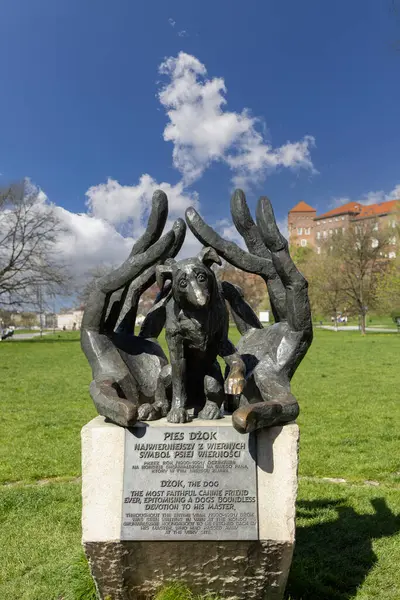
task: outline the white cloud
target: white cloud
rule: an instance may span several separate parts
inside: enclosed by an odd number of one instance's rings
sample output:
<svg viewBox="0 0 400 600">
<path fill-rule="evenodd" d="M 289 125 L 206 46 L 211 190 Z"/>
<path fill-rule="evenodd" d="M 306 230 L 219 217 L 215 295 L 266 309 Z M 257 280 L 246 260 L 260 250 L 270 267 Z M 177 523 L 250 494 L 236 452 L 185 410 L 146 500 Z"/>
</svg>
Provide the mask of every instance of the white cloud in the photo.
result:
<svg viewBox="0 0 400 600">
<path fill-rule="evenodd" d="M 101 218 L 85 214 L 79 214 L 73 213 L 60 207 L 55 207 L 57 215 L 65 229 L 60 235 L 56 247 L 56 251 L 69 268 L 77 284 L 83 283 L 88 272 L 100 265 L 116 266 L 122 263 L 128 256 L 132 247 L 138 236 L 122 236 L 112 225 Z M 195 255 L 201 250 L 201 245 L 188 229 L 184 246 L 180 254 L 181 258 Z M 165 232 L 172 227 L 173 219 L 168 219 L 165 228 Z"/>
<path fill-rule="evenodd" d="M 169 184 L 158 184 L 152 180 L 143 186 L 142 178 L 137 186 L 121 186 L 117 181 L 108 180 L 106 184 L 94 186 L 88 190 L 89 213 L 76 214 L 56 205 L 55 210 L 64 230 L 59 237 L 56 250 L 68 266 L 77 282 L 83 282 L 87 273 L 98 265 L 120 265 L 128 256 L 133 244 L 143 232 L 145 226 L 153 192 L 156 189 L 163 189 L 167 194 L 169 202 L 169 216 L 164 231 L 170 230 L 176 217 L 184 217 L 184 212 L 188 205 L 198 207 L 197 195 L 179 195 L 179 186 L 169 186 Z M 186 232 L 185 244 L 179 255 L 183 257 L 193 256 L 200 251 L 201 245 L 189 230 Z M 133 206 L 136 212 L 133 219 L 129 220 L 130 210 Z M 122 224 L 121 232 L 116 228 Z M 112 206 L 120 208 L 113 211 Z"/>
<path fill-rule="evenodd" d="M 248 109 L 243 109 L 241 113 L 225 111 L 226 99 L 226 86 L 223 78 L 208 79 L 205 66 L 194 56 L 182 52 L 176 57 L 169 57 L 160 66 L 159 71 L 171 80 L 159 91 L 159 100 L 167 111 L 169 122 L 164 129 L 164 140 L 173 142 L 173 164 L 182 173 L 184 182 L 188 185 L 200 177 L 211 162 L 220 161 L 228 165 L 234 173 L 233 180 L 235 184 L 247 184 L 252 181 L 262 179 L 268 172 L 284 167 L 293 169 L 304 168 L 315 172 L 309 151 L 315 143 L 314 137 L 307 135 L 298 142 L 288 142 L 282 146 L 274 149 L 258 130 L 259 119 L 252 117 Z"/>
<path fill-rule="evenodd" d="M 198 206 L 198 193 L 185 191 L 182 181 L 174 185 L 164 182 L 158 183 L 149 174 L 141 175 L 138 185 L 122 185 L 117 181 L 109 178 L 106 183 L 102 183 L 91 187 L 86 192 L 89 214 L 101 218 L 131 235 L 137 236 L 143 231 L 143 227 L 151 206 L 152 195 L 156 189 L 161 189 L 168 195 L 169 209 L 169 215 L 173 217 L 181 216 L 185 209 L 189 206 Z"/>
<path fill-rule="evenodd" d="M 173 18 L 169 18 L 168 20 L 168 24 L 169 23 L 171 27 L 175 27 L 176 23 L 176 22 Z"/>
<path fill-rule="evenodd" d="M 351 199 L 347 197 L 336 197 L 338 198 L 333 198 L 330 204 L 331 207 L 333 208 L 341 206 L 350 202 L 351 202 Z"/>
<path fill-rule="evenodd" d="M 123 262 L 127 257 L 134 242 L 144 230 L 151 205 L 152 193 L 157 189 L 163 189 L 168 196 L 169 206 L 169 217 L 164 231 L 171 228 L 175 218 L 183 216 L 188 205 L 198 207 L 197 193 L 183 192 L 183 186 L 181 182 L 173 186 L 167 183 L 158 183 L 148 175 L 143 175 L 136 186 L 121 185 L 117 180 L 109 179 L 105 183 L 90 187 L 87 193 L 88 213 L 79 214 L 73 213 L 60 207 L 55 208 L 57 215 L 65 228 L 58 241 L 57 248 L 65 262 L 69 265 L 76 279 L 81 282 L 88 271 L 100 264 L 117 265 Z M 185 256 L 198 252 L 201 246 L 188 231 L 183 252 Z"/>
<path fill-rule="evenodd" d="M 243 239 L 230 219 L 225 218 L 218 220 L 215 224 L 215 228 L 218 233 L 225 239 L 234 242 L 240 246 L 240 247 L 245 248 L 245 245 Z"/>
<path fill-rule="evenodd" d="M 397 184 L 391 191 L 387 193 L 382 190 L 374 191 L 370 191 L 362 195 L 361 197 L 354 200 L 361 203 L 365 205 L 370 205 L 384 202 L 396 199 L 400 199 L 400 184 Z M 349 197 L 340 197 L 338 198 L 334 198 L 331 203 L 331 207 L 336 207 L 341 206 L 348 203 L 352 201 Z"/>
<path fill-rule="evenodd" d="M 397 184 L 394 189 L 390 192 L 388 196 L 388 200 L 399 199 L 400 199 L 400 184 Z"/>
<path fill-rule="evenodd" d="M 368 205 L 384 202 L 386 197 L 385 193 L 382 189 L 381 191 L 371 191 L 362 196 L 360 200 L 363 204 Z"/>
<path fill-rule="evenodd" d="M 116 264 L 122 262 L 126 257 L 134 240 L 143 232 L 150 209 L 152 195 L 156 189 L 164 189 L 169 199 L 169 227 L 175 218 L 182 215 L 189 205 L 199 208 L 198 193 L 188 190 L 188 186 L 202 175 L 205 169 L 214 161 L 224 162 L 233 170 L 235 182 L 247 183 L 250 177 L 254 180 L 279 167 L 313 169 L 309 151 L 315 140 L 309 136 L 298 142 L 286 144 L 273 150 L 256 128 L 258 122 L 247 110 L 237 113 L 224 111 L 226 88 L 222 78 L 207 79 L 206 67 L 195 57 L 181 52 L 176 58 L 170 57 L 163 62 L 159 70 L 171 79 L 159 93 L 160 102 L 166 108 L 169 120 L 164 132 L 164 140 L 173 142 L 173 162 L 182 174 L 182 180 L 175 185 L 165 182 L 158 182 L 148 174 L 143 174 L 136 185 L 124 185 L 112 178 L 103 183 L 91 186 L 86 192 L 88 213 L 84 214 L 75 214 L 58 207 L 58 214 L 68 231 L 60 238 L 59 249 L 78 276 L 100 263 Z M 227 238 L 243 244 L 242 239 L 229 221 L 220 221 L 216 228 Z M 188 231 L 182 255 L 187 256 L 198 252 L 201 247 L 192 234 Z M 173 28 L 176 23 L 171 17 L 168 21 Z"/>
<path fill-rule="evenodd" d="M 371 191 L 366 194 L 362 197 L 361 202 L 368 205 L 378 203 L 380 203 L 396 199 L 400 199 L 400 184 L 397 184 L 389 193 L 385 193 L 383 190 L 375 191 Z"/>
<path fill-rule="evenodd" d="M 57 250 L 70 269 L 75 279 L 80 282 L 87 272 L 98 265 L 105 264 L 112 266 L 122 263 L 128 256 L 134 240 L 130 237 L 124 237 L 116 231 L 114 227 L 102 219 L 85 214 L 76 214 L 56 206 L 56 213 L 66 230 L 60 234 L 57 246 Z"/>
<path fill-rule="evenodd" d="M 222 237 L 239 245 L 240 247 L 244 248 L 246 247 L 243 239 L 230 219 L 219 219 L 215 224 L 215 228 Z M 277 221 L 277 225 L 280 231 L 285 238 L 289 237 L 288 236 L 288 228 L 287 217 Z"/>
<path fill-rule="evenodd" d="M 261 132 L 262 122 L 245 109 L 240 112 L 231 112 L 226 109 L 226 86 L 223 78 L 208 78 L 206 68 L 196 57 L 181 52 L 177 57 L 169 57 L 160 66 L 159 71 L 169 79 L 157 96 L 166 111 L 169 120 L 164 130 L 164 140 L 173 144 L 173 164 L 181 173 L 182 179 L 174 185 L 166 182 L 157 182 L 150 174 L 143 174 L 136 185 L 124 185 L 112 178 L 92 186 L 86 192 L 87 213 L 76 214 L 58 206 L 54 208 L 66 230 L 59 237 L 57 248 L 65 262 L 69 264 L 77 280 L 82 281 L 86 273 L 95 266 L 102 264 L 116 265 L 125 260 L 133 243 L 143 231 L 150 210 L 152 195 L 156 189 L 165 190 L 169 201 L 169 219 L 167 227 L 191 205 L 200 208 L 197 193 L 187 188 L 214 162 L 221 162 L 231 170 L 233 183 L 245 187 L 254 181 L 261 180 L 268 173 L 281 168 L 315 170 L 309 153 L 315 142 L 313 136 L 305 136 L 301 141 L 289 142 L 274 149 Z M 243 245 L 243 241 L 231 222 L 224 220 L 217 223 L 216 227 L 224 237 Z M 195 255 L 200 249 L 200 244 L 188 230 L 181 256 Z M 39 192 L 38 205 L 45 205 L 48 201 L 45 193 Z M 169 26 L 176 27 L 175 19 L 168 18 Z M 180 30 L 177 35 L 186 36 L 186 30 Z"/>
</svg>

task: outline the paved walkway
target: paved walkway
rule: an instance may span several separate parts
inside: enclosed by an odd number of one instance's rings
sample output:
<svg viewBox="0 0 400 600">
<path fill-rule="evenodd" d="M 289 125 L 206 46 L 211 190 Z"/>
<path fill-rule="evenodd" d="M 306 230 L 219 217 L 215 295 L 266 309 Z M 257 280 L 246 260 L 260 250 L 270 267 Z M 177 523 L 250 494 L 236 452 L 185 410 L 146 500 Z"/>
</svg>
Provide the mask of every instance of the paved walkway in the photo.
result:
<svg viewBox="0 0 400 600">
<path fill-rule="evenodd" d="M 17 340 L 26 340 L 31 339 L 35 337 L 39 337 L 40 336 L 40 332 L 37 332 L 33 333 L 21 333 L 23 334 L 14 333 L 14 334 L 11 338 L 7 338 L 7 339 L 2 341 Z M 44 331 L 42 335 L 46 335 L 52 333 L 52 331 Z"/>
<path fill-rule="evenodd" d="M 367 332 L 390 333 L 397 333 L 399 329 L 395 328 L 390 328 L 370 327 L 366 327 Z M 359 331 L 359 327 L 354 325 L 350 325 L 346 326 L 338 326 L 336 331 Z M 315 325 L 314 327 L 321 329 L 329 330 L 331 331 L 335 331 L 335 326 Z"/>
</svg>

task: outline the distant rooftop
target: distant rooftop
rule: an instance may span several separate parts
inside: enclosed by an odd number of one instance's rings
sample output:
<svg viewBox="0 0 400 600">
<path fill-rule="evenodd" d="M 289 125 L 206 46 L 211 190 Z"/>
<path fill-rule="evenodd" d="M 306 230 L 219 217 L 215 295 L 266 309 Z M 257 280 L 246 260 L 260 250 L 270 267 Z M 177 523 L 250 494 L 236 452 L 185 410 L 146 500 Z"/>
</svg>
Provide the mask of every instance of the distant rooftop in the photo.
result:
<svg viewBox="0 0 400 600">
<path fill-rule="evenodd" d="M 380 216 L 388 214 L 395 211 L 400 201 L 398 200 L 393 200 L 385 202 L 366 206 L 362 205 L 361 210 L 357 218 L 364 218 L 376 216 Z"/>
<path fill-rule="evenodd" d="M 349 202 L 327 212 L 322 214 L 323 215 L 318 215 L 317 219 L 331 217 L 349 213 L 355 214 L 355 215 L 360 213 L 362 209 L 362 204 L 358 202 Z"/>
<path fill-rule="evenodd" d="M 384 215 L 392 212 L 395 210 L 399 200 L 393 200 L 385 202 L 369 205 L 364 205 L 359 202 L 349 202 L 316 217 L 316 219 L 322 219 L 351 213 L 356 218 L 365 218 Z"/>
<path fill-rule="evenodd" d="M 349 214 L 354 218 L 359 219 L 382 216 L 393 212 L 400 206 L 400 198 L 388 201 L 369 205 L 365 205 L 360 202 L 349 202 L 339 206 L 329 211 L 315 217 L 315 220 L 324 219 L 341 215 Z M 299 201 L 288 213 L 316 213 L 316 209 L 313 208 L 304 201 Z"/>
<path fill-rule="evenodd" d="M 289 213 L 298 212 L 316 212 L 316 209 L 313 208 L 309 205 L 303 201 L 300 201 L 296 206 L 289 211 Z"/>
</svg>

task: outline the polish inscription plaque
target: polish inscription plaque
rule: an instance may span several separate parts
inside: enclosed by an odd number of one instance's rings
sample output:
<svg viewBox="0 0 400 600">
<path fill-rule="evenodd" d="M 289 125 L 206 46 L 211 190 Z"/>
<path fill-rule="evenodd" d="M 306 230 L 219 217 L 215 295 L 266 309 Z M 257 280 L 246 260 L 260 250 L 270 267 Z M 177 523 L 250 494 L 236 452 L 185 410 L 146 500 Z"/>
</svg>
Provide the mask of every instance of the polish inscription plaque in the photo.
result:
<svg viewBox="0 0 400 600">
<path fill-rule="evenodd" d="M 124 481 L 121 540 L 258 540 L 257 485 L 254 440 L 252 435 L 238 433 L 232 426 L 208 424 L 196 426 L 195 421 L 190 424 L 171 426 L 145 426 L 140 424 L 125 433 Z"/>
</svg>

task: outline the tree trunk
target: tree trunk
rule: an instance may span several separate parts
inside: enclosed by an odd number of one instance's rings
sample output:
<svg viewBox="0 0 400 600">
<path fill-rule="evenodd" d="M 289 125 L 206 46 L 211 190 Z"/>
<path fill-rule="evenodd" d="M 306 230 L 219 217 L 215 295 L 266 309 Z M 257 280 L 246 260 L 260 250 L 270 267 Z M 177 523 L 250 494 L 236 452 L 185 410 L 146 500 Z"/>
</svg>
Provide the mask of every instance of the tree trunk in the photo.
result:
<svg viewBox="0 0 400 600">
<path fill-rule="evenodd" d="M 364 335 L 366 334 L 366 313 L 362 312 L 360 316 L 361 318 L 360 325 L 361 323 L 361 334 Z"/>
</svg>

